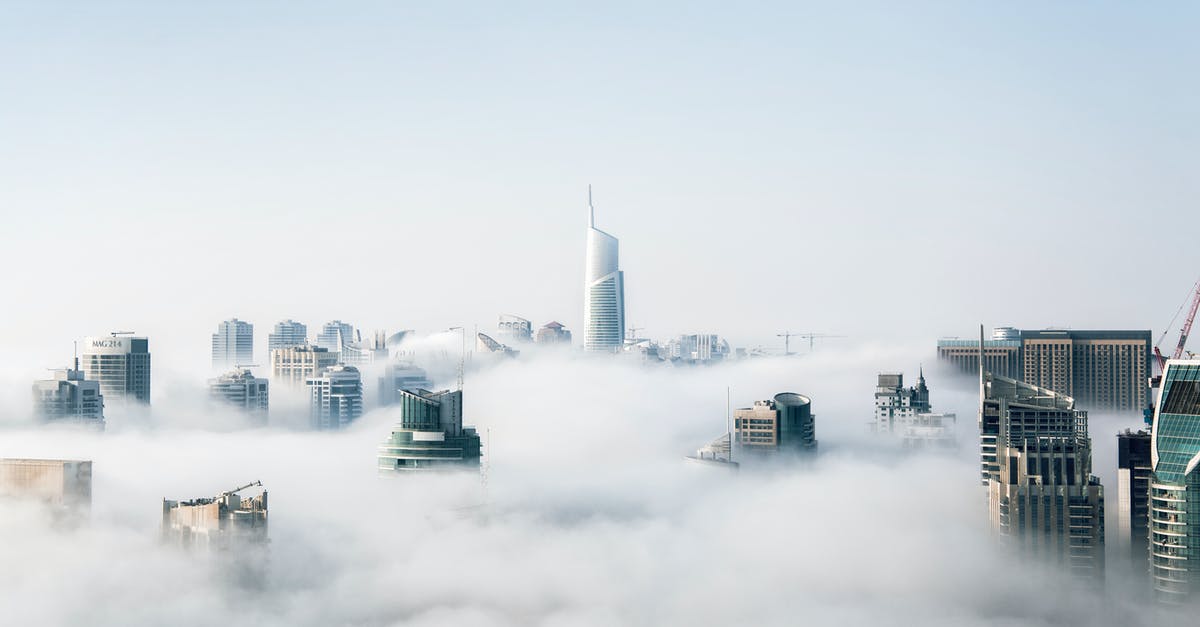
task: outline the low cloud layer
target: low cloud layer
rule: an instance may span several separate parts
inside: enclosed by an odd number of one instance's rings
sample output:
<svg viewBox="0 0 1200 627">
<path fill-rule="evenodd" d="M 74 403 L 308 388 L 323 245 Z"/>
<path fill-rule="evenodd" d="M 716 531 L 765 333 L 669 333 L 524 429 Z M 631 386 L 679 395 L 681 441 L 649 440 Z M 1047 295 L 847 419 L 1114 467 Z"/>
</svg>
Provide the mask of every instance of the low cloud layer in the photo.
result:
<svg viewBox="0 0 1200 627">
<path fill-rule="evenodd" d="M 676 369 L 564 354 L 530 354 L 471 373 L 465 387 L 466 421 L 485 434 L 486 482 L 477 474 L 380 477 L 375 470 L 375 449 L 397 417 L 391 409 L 372 410 L 345 433 L 311 433 L 288 428 L 240 429 L 224 409 L 195 410 L 187 381 L 173 384 L 148 417 L 112 423 L 104 435 L 16 426 L 0 433 L 0 456 L 82 458 L 96 461 L 91 524 L 75 531 L 47 530 L 44 513 L 23 504 L 0 504 L 0 564 L 0 602 L 10 624 L 465 625 L 763 624 L 1090 625 L 1138 624 L 1137 604 L 1122 576 L 1110 576 L 1105 590 L 1077 589 L 1059 570 L 1004 555 L 988 537 L 985 494 L 979 486 L 972 383 L 927 367 L 935 409 L 959 412 L 959 451 L 948 455 L 911 456 L 866 434 L 877 369 L 914 371 L 923 353 L 899 348 L 864 347 L 798 358 L 753 360 L 709 368 Z M 265 589 L 253 592 L 229 583 L 214 560 L 169 549 L 159 544 L 160 500 L 211 495 L 259 478 L 270 492 L 270 567 Z M 745 468 L 737 475 L 685 463 L 682 457 L 725 430 L 725 387 L 732 387 L 735 408 L 786 390 L 811 395 L 823 454 L 810 467 Z M 273 421 L 304 410 L 281 401 Z M 1099 445 L 1112 435 L 1092 429 Z"/>
</svg>

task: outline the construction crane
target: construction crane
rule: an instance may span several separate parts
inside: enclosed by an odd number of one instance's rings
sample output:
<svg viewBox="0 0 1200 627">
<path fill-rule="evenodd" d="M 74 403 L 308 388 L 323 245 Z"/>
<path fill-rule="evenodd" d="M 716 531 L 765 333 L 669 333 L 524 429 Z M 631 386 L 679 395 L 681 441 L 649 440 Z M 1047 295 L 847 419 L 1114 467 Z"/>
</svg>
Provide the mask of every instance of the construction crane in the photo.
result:
<svg viewBox="0 0 1200 627">
<path fill-rule="evenodd" d="M 820 333 L 792 333 L 786 331 L 776 335 L 785 339 L 785 355 L 791 355 L 790 346 L 790 340 L 792 337 L 807 338 L 810 342 L 810 352 L 814 351 L 815 343 L 815 339 L 820 338 L 841 338 L 847 336 L 841 335 L 828 334 Z"/>
<path fill-rule="evenodd" d="M 124 335 L 134 335 L 136 331 L 117 331 L 109 333 L 113 337 Z"/>
<path fill-rule="evenodd" d="M 218 498 L 238 493 L 240 491 L 250 487 L 257 486 L 262 487 L 261 481 L 255 481 L 237 488 L 221 493 Z"/>
<path fill-rule="evenodd" d="M 1181 329 L 1180 336 L 1171 359 L 1178 359 L 1182 357 L 1185 351 L 1185 346 L 1193 324 L 1200 306 L 1200 280 L 1198 280 L 1193 289 L 1191 305 L 1187 316 Z M 1160 374 L 1165 368 L 1167 359 L 1162 353 L 1158 345 L 1153 348 L 1158 365 Z M 1168 331 L 1164 331 L 1163 335 L 1157 343 L 1161 345 L 1166 336 Z M 1180 310 L 1176 312 L 1176 318 L 1183 307 L 1181 304 Z"/>
</svg>

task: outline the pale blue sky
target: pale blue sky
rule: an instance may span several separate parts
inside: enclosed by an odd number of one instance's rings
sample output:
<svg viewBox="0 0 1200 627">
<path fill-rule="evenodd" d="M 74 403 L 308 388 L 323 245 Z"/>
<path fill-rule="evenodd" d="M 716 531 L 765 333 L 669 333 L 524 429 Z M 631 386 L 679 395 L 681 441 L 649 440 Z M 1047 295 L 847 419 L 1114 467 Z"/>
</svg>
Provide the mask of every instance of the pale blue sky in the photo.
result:
<svg viewBox="0 0 1200 627">
<path fill-rule="evenodd" d="M 0 247 L 9 339 L 39 351 L 65 351 L 76 336 L 127 326 L 202 357 L 216 321 L 234 315 L 254 321 L 262 335 L 275 320 L 293 316 L 315 326 L 336 316 L 368 329 L 493 323 L 501 311 L 578 328 L 581 316 L 586 184 L 596 185 L 597 224 L 621 239 L 630 320 L 657 337 L 696 329 L 726 333 L 742 344 L 768 343 L 782 329 L 825 331 L 871 338 L 970 334 L 973 324 L 1150 327 L 1158 334 L 1200 272 L 1197 5 L 1190 3 L 970 2 L 742 3 L 429 3 L 424 6 L 385 2 L 1 2 L 0 15 Z"/>
</svg>

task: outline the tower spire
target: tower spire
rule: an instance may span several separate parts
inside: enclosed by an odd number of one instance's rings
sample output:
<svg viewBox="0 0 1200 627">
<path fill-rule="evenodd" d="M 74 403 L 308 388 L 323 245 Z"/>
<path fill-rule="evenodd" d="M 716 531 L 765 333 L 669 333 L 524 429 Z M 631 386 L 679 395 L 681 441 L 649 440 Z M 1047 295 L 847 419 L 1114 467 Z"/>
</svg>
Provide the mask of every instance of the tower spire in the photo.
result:
<svg viewBox="0 0 1200 627">
<path fill-rule="evenodd" d="M 592 187 L 590 183 L 588 186 L 588 195 L 589 217 L 589 222 L 588 224 L 589 228 L 594 228 L 594 209 L 592 201 Z"/>
</svg>

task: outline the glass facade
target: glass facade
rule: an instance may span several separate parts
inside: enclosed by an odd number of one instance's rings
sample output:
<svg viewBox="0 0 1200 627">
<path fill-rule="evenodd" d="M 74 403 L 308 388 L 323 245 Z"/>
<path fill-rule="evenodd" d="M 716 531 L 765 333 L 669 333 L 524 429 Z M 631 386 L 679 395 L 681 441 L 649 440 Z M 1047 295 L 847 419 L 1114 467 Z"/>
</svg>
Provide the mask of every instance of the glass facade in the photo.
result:
<svg viewBox="0 0 1200 627">
<path fill-rule="evenodd" d="M 1200 568 L 1194 565 L 1200 562 L 1200 470 L 1196 467 L 1200 462 L 1200 361 L 1182 361 L 1170 360 L 1163 375 L 1160 399 L 1154 418 L 1152 455 L 1153 471 L 1150 493 L 1150 558 L 1156 598 L 1167 603 L 1180 603 L 1193 597 L 1200 586 Z"/>
</svg>

